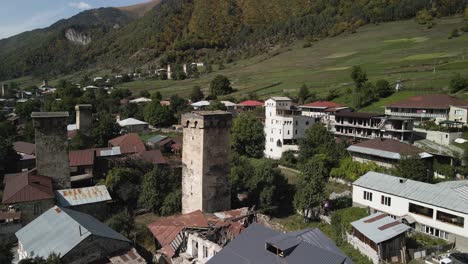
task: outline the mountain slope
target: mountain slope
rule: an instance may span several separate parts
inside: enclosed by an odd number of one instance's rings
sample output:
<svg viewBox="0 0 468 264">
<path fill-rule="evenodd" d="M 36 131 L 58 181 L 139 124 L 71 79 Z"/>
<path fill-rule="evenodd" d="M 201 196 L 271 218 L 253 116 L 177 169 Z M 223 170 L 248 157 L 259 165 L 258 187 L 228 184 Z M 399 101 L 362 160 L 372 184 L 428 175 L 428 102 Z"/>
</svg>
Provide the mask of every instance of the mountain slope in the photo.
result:
<svg viewBox="0 0 468 264">
<path fill-rule="evenodd" d="M 149 11 L 162 2 L 162 0 L 151 0 L 149 1 L 144 3 L 127 6 L 122 7 L 118 7 L 116 8 L 127 13 L 131 16 L 134 17 L 141 17 L 143 16 Z"/>
<path fill-rule="evenodd" d="M 278 43 L 289 43 L 297 39 L 306 38 L 311 39 L 337 35 L 343 32 L 352 31 L 364 24 L 398 20 L 414 17 L 417 11 L 428 8 L 434 15 L 449 15 L 462 11 L 465 6 L 465 0 L 444 1 L 422 0 L 383 1 L 321 0 L 165 0 L 158 4 L 157 1 L 141 6 L 121 9 L 104 9 L 85 11 L 79 23 L 72 22 L 73 19 L 58 22 L 67 24 L 45 32 L 33 32 L 39 35 L 38 40 L 16 45 L 19 41 L 0 42 L 0 49 L 7 47 L 0 54 L 0 61 L 7 61 L 6 65 L 0 65 L 0 80 L 31 74 L 41 75 L 45 74 L 52 75 L 68 73 L 92 66 L 106 68 L 138 67 L 142 64 L 162 59 L 161 63 L 186 61 L 204 59 L 206 48 L 219 50 L 212 59 L 219 62 L 229 59 L 238 59 L 268 51 Z M 134 10 L 147 11 L 142 17 L 135 19 L 128 14 Z M 121 22 L 120 29 L 114 29 L 112 24 L 117 20 Z M 101 24 L 97 25 L 91 22 L 97 17 Z M 68 40 L 66 30 L 71 28 L 74 32 L 68 32 Z M 75 44 L 71 45 L 69 39 L 74 40 Z M 99 19 L 102 12 L 105 19 Z M 19 35 L 17 39 L 28 37 Z"/>
</svg>

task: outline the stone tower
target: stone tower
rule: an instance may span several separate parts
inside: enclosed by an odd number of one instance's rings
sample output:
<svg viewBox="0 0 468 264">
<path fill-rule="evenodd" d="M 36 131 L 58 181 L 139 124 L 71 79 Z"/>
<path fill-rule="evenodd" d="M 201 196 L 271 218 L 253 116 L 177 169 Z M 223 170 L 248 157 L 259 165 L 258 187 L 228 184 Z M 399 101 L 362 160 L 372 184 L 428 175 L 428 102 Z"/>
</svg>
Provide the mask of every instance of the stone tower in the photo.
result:
<svg viewBox="0 0 468 264">
<path fill-rule="evenodd" d="M 54 189 L 63 189 L 70 188 L 71 184 L 70 179 L 70 174 L 68 152 L 67 129 L 68 118 L 69 116 L 68 112 L 33 112 L 31 116 L 33 120 L 33 124 L 35 129 L 36 161 L 37 174 L 41 175 L 51 177 L 53 181 Z"/>
<path fill-rule="evenodd" d="M 200 111 L 182 115 L 183 135 L 183 144 L 182 161 L 183 165 L 182 188 L 182 213 L 189 213 L 198 210 L 209 213 L 228 210 L 231 209 L 230 184 L 229 180 L 230 168 L 230 132 L 232 113 L 221 111 Z"/>
<path fill-rule="evenodd" d="M 76 121 L 77 129 L 84 133 L 85 134 L 89 135 L 92 128 L 92 105 L 90 104 L 80 104 L 75 106 L 76 114 Z"/>
</svg>

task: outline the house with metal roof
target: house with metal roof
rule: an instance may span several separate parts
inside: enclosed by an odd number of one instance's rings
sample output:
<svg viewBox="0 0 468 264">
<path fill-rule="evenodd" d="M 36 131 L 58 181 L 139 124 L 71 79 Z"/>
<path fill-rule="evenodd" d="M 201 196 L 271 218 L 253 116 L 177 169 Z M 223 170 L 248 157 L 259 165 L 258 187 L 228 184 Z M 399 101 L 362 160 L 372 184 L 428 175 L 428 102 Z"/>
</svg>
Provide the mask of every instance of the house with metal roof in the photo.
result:
<svg viewBox="0 0 468 264">
<path fill-rule="evenodd" d="M 367 256 L 376 264 L 384 262 L 391 263 L 395 262 L 402 263 L 406 263 L 405 255 L 406 233 L 412 228 L 383 213 L 376 213 L 351 223 L 352 229 L 351 234 L 348 234 L 348 242 L 361 252 L 363 254 Z"/>
<path fill-rule="evenodd" d="M 124 131 L 127 133 L 131 133 L 140 132 L 144 131 L 148 129 L 149 124 L 143 121 L 133 118 L 126 118 L 128 119 L 120 120 L 117 122 L 122 129 Z"/>
<path fill-rule="evenodd" d="M 133 133 L 129 133 L 110 140 L 108 141 L 109 145 L 109 147 L 120 147 L 120 153 L 123 154 L 139 153 L 145 151 L 146 149 L 144 144 L 138 135 L 139 134 Z"/>
<path fill-rule="evenodd" d="M 52 253 L 58 254 L 64 263 L 89 263 L 107 258 L 117 252 L 124 250 L 129 250 L 133 247 L 131 241 L 95 218 L 87 214 L 57 206 L 54 206 L 30 223 L 15 233 L 18 240 L 18 254 L 20 260 L 30 257 L 35 256 L 47 258 Z"/>
<path fill-rule="evenodd" d="M 353 263 L 351 259 L 344 254 L 337 246 L 318 229 L 307 229 L 294 232 L 282 233 L 259 224 L 255 223 L 251 225 L 207 262 L 209 264 L 247 264 L 251 263 L 262 264 L 280 263 L 289 264 L 309 263 L 312 264 L 349 264 Z"/>
<path fill-rule="evenodd" d="M 328 123 L 335 120 L 335 114 L 341 112 L 350 112 L 354 110 L 349 107 L 334 102 L 328 101 L 316 101 L 311 103 L 305 104 L 300 106 L 301 111 L 303 116 L 309 116 L 319 118 L 325 123 Z"/>
<path fill-rule="evenodd" d="M 430 164 L 432 164 L 432 155 L 422 150 L 415 146 L 393 139 L 378 138 L 367 140 L 350 146 L 346 149 L 352 157 L 353 161 L 362 162 L 360 163 L 374 162 L 381 167 L 392 168 L 402 159 L 406 156 L 419 157 L 428 162 L 428 169 Z"/>
<path fill-rule="evenodd" d="M 401 220 L 413 228 L 417 231 L 455 243 L 456 248 L 464 252 L 468 252 L 468 185 L 467 181 L 456 181 L 437 184 L 426 183 L 375 172 L 368 172 L 353 183 L 353 205 L 361 207 L 368 208 L 373 212 L 382 212 Z"/>
<path fill-rule="evenodd" d="M 247 100 L 237 104 L 237 107 L 236 107 L 238 111 L 252 111 L 258 108 L 263 108 L 265 104 L 264 102 L 253 100 Z"/>
<path fill-rule="evenodd" d="M 3 190 L 2 204 L 9 206 L 12 209 L 17 212 L 21 212 L 22 216 L 22 222 L 27 223 L 31 221 L 48 209 L 54 205 L 54 197 L 52 183 L 52 178 L 45 176 L 38 175 L 36 170 L 32 170 L 30 171 L 5 175 L 4 181 L 5 185 L 4 192 Z"/>
<path fill-rule="evenodd" d="M 110 214 L 111 214 L 109 204 L 112 200 L 110 194 L 105 185 L 97 185 L 95 186 L 78 188 L 58 190 L 55 191 L 55 195 L 57 204 L 62 207 L 72 209 L 84 213 L 90 214 L 99 219 L 103 219 Z"/>
</svg>

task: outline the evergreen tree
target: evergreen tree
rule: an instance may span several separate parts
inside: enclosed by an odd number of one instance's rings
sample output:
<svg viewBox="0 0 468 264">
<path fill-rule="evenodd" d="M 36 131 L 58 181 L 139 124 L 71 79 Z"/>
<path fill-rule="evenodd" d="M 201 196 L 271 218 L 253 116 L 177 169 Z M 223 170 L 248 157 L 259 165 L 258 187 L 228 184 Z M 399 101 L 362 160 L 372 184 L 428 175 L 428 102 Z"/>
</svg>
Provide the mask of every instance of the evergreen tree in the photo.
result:
<svg viewBox="0 0 468 264">
<path fill-rule="evenodd" d="M 257 117 L 250 113 L 242 113 L 235 118 L 232 126 L 231 139 L 231 143 L 232 149 L 240 155 L 244 155 L 248 157 L 255 158 L 262 158 L 265 145 L 265 137 L 262 123 Z"/>
</svg>

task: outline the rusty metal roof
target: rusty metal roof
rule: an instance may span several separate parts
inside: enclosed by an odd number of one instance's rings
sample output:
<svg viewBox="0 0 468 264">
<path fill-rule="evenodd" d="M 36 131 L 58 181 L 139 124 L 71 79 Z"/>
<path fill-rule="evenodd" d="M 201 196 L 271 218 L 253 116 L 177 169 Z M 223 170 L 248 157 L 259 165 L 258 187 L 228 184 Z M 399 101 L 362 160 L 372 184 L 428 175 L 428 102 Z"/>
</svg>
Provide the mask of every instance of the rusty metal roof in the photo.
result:
<svg viewBox="0 0 468 264">
<path fill-rule="evenodd" d="M 2 200 L 2 204 L 12 204 L 24 202 L 41 200 L 50 199 L 54 198 L 52 186 L 52 180 L 50 177 L 42 176 L 37 175 L 35 170 L 14 174 L 7 175 L 5 178 L 5 187 Z"/>
<path fill-rule="evenodd" d="M 112 139 L 108 141 L 109 145 L 115 147 L 119 146 L 121 148 L 121 152 L 122 154 L 131 153 L 138 153 L 142 152 L 146 150 L 144 144 L 138 135 L 139 134 L 133 133 L 129 133 L 116 138 Z"/>
<path fill-rule="evenodd" d="M 89 166 L 94 164 L 95 153 L 95 149 L 85 149 L 87 150 L 82 150 L 70 151 L 69 154 L 69 166 L 75 167 L 78 166 Z"/>
<path fill-rule="evenodd" d="M 135 248 L 131 248 L 130 250 L 121 251 L 116 253 L 109 257 L 108 256 L 109 262 L 107 263 L 112 264 L 146 264 L 146 261 L 139 254 Z"/>
<path fill-rule="evenodd" d="M 135 153 L 137 154 L 132 155 L 132 157 L 137 159 L 141 159 L 148 162 L 152 164 L 165 164 L 169 163 L 167 161 L 162 154 L 160 150 L 151 150 L 147 151 L 144 151 L 140 153 Z"/>
<path fill-rule="evenodd" d="M 82 205 L 108 201 L 112 200 L 112 199 L 105 185 L 98 185 L 98 186 L 70 189 L 59 190 L 55 191 L 57 201 L 60 206 L 66 207 Z"/>
<path fill-rule="evenodd" d="M 13 143 L 13 147 L 16 152 L 30 155 L 34 155 L 35 153 L 35 144 L 27 142 L 19 141 Z"/>
</svg>

